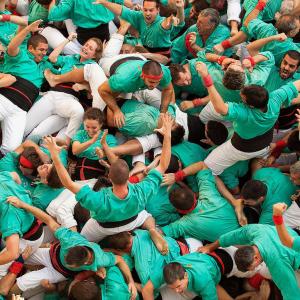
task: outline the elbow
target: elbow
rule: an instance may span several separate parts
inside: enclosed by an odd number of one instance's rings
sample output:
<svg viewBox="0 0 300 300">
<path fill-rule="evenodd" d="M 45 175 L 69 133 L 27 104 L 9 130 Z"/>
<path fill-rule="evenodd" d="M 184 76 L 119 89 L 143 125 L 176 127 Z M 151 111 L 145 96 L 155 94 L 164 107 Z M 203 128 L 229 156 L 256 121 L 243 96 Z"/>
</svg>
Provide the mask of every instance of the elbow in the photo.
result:
<svg viewBox="0 0 300 300">
<path fill-rule="evenodd" d="M 49 61 L 54 64 L 57 62 L 57 57 L 51 57 L 51 54 L 48 58 Z"/>
</svg>

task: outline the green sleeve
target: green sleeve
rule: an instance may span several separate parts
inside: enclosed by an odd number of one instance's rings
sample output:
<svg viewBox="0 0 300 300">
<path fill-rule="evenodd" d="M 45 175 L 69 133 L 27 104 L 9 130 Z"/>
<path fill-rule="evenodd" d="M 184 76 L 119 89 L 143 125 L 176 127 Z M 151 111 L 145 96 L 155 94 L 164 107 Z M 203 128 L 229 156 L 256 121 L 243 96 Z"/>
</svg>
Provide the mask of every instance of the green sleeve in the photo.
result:
<svg viewBox="0 0 300 300">
<path fill-rule="evenodd" d="M 67 63 L 68 63 L 69 60 L 72 59 L 72 56 L 60 55 L 59 55 L 55 64 L 53 65 L 57 67 L 62 67 Z"/>
<path fill-rule="evenodd" d="M 172 79 L 171 76 L 169 68 L 165 67 L 167 66 L 161 65 L 163 73 L 163 77 L 159 84 L 159 85 L 161 88 L 165 88 L 170 84 Z"/>
<path fill-rule="evenodd" d="M 74 0 L 61 0 L 58 5 L 53 6 L 49 12 L 48 19 L 51 21 L 65 21 L 63 20 L 68 19 L 71 17 L 71 13 L 74 8 Z"/>
<path fill-rule="evenodd" d="M 295 86 L 292 82 L 289 82 L 289 83 L 274 91 L 270 94 L 269 101 L 276 102 L 281 108 L 281 106 L 284 102 L 288 104 L 289 105 L 291 105 L 291 101 L 298 96 L 298 91 Z"/>
<path fill-rule="evenodd" d="M 295 237 L 293 242 L 292 249 L 298 252 L 300 252 L 300 237 Z"/>
<path fill-rule="evenodd" d="M 18 154 L 15 152 L 9 152 L 7 155 L 0 160 L 0 171 L 15 171 L 17 167 L 18 163 L 19 154 Z"/>
<path fill-rule="evenodd" d="M 74 243 L 74 245 L 79 243 L 82 242 L 86 243 L 87 241 L 80 233 L 72 231 L 69 228 L 61 227 L 54 232 L 54 236 L 59 240 L 61 245 L 63 246 L 64 244 L 71 245 Z"/>
<path fill-rule="evenodd" d="M 186 223 L 187 224 L 184 219 L 188 217 L 184 217 L 172 223 L 161 228 L 163 232 L 165 235 L 170 237 L 177 238 L 181 236 L 185 236 L 189 231 L 186 227 Z"/>
<path fill-rule="evenodd" d="M 180 63 L 185 59 L 189 52 L 188 51 L 185 45 L 185 40 L 187 33 L 192 32 L 192 31 L 187 30 L 186 32 L 174 40 L 172 45 L 171 52 L 171 61 L 174 63 Z"/>
<path fill-rule="evenodd" d="M 108 134 L 106 139 L 107 141 L 108 146 L 112 148 L 112 147 L 116 147 L 118 144 L 117 140 L 114 135 L 110 134 Z"/>
<path fill-rule="evenodd" d="M 111 76 L 108 80 L 108 82 L 110 89 L 114 92 L 122 92 L 126 93 L 126 90 L 128 86 L 128 84 L 125 77 L 124 78 L 124 74 L 116 73 L 115 74 Z"/>
<path fill-rule="evenodd" d="M 85 208 L 91 211 L 93 211 L 95 212 L 101 209 L 102 203 L 102 199 L 104 196 L 102 191 L 101 193 L 101 190 L 98 192 L 93 191 L 88 185 L 84 185 L 76 195 L 76 200 Z"/>
<path fill-rule="evenodd" d="M 140 29 L 139 22 L 140 19 L 143 18 L 143 14 L 139 11 L 135 11 L 128 8 L 124 6 L 122 6 L 122 12 L 120 16 L 123 19 L 128 22 L 135 28 L 138 30 Z"/>
<path fill-rule="evenodd" d="M 268 24 L 263 21 L 258 19 L 253 19 L 255 20 L 250 21 L 248 25 L 248 32 L 250 37 L 255 39 L 257 39 L 255 40 L 264 38 L 278 34 L 277 30 L 276 29 L 272 24 L 268 23 Z"/>
<path fill-rule="evenodd" d="M 247 121 L 248 117 L 248 109 L 245 104 L 228 102 L 230 103 L 227 103 L 228 107 L 228 110 L 227 115 L 223 116 L 225 120 L 234 121 L 244 122 Z"/>
<path fill-rule="evenodd" d="M 197 291 L 197 295 L 201 296 L 201 299 L 204 300 L 218 300 L 216 285 L 214 281 L 210 278 L 210 280 L 208 280 L 203 284 L 199 286 L 197 286 L 197 280 L 195 280 L 195 290 Z"/>
<path fill-rule="evenodd" d="M 252 238 L 253 237 L 249 236 L 249 230 L 251 230 L 251 226 L 248 225 L 248 226 L 243 227 L 225 234 L 223 235 L 219 238 L 219 242 L 221 247 L 228 247 L 234 245 L 243 245 L 252 244 Z"/>
</svg>

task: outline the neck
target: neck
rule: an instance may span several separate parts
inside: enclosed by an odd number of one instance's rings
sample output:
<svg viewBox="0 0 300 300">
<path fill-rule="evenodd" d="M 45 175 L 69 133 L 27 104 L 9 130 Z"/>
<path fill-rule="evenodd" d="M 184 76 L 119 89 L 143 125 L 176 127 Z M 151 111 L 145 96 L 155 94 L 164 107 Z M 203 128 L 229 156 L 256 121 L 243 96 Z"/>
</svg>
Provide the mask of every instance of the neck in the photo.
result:
<svg viewBox="0 0 300 300">
<path fill-rule="evenodd" d="M 127 183 L 123 185 L 114 185 L 114 183 L 112 188 L 113 192 L 118 198 L 123 199 L 127 197 L 128 193 L 128 187 Z"/>
</svg>

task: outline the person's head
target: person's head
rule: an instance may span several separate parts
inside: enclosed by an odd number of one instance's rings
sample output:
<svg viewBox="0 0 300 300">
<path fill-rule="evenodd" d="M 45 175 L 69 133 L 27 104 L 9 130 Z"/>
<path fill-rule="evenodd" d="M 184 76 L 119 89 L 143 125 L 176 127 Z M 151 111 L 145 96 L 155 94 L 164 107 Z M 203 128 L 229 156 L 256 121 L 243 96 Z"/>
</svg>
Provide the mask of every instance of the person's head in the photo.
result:
<svg viewBox="0 0 300 300">
<path fill-rule="evenodd" d="M 174 123 L 171 130 L 171 145 L 174 146 L 182 142 L 184 138 L 185 132 L 185 130 L 183 126 L 178 123 L 174 122 Z M 159 133 L 157 133 L 158 138 L 162 145 L 163 141 L 163 135 L 162 135 Z"/>
<path fill-rule="evenodd" d="M 289 135 L 287 143 L 287 146 L 291 152 L 297 152 L 295 153 L 300 154 L 300 145 L 299 134 L 299 130 L 295 130 L 297 131 L 294 131 Z"/>
<path fill-rule="evenodd" d="M 193 192 L 188 188 L 184 188 L 178 187 L 171 191 L 169 195 L 169 199 L 171 204 L 179 211 L 185 211 L 187 212 L 193 208 L 195 203 L 195 196 Z"/>
<path fill-rule="evenodd" d="M 25 177 L 26 176 L 32 176 L 36 174 L 37 170 L 37 168 L 43 164 L 43 163 L 40 157 L 36 151 L 34 147 L 29 147 L 25 148 L 21 155 L 19 157 L 19 168 Z"/>
<path fill-rule="evenodd" d="M 84 246 L 74 246 L 68 250 L 65 256 L 65 261 L 67 265 L 71 268 L 77 268 L 85 265 L 89 265 L 93 262 L 94 256 L 92 250 Z"/>
<path fill-rule="evenodd" d="M 102 298 L 101 291 L 93 275 L 81 281 L 77 281 L 76 283 L 72 284 L 71 288 L 69 292 L 68 299 L 73 300 L 101 300 Z"/>
<path fill-rule="evenodd" d="M 121 48 L 120 53 L 121 54 L 130 54 L 135 52 L 135 47 L 133 45 L 124 43 Z"/>
<path fill-rule="evenodd" d="M 44 57 L 47 53 L 48 49 L 48 42 L 46 38 L 40 34 L 34 34 L 28 39 L 27 46 L 28 51 L 34 56 L 34 60 L 38 63 L 41 62 Z"/>
<path fill-rule="evenodd" d="M 167 264 L 164 268 L 163 273 L 164 279 L 168 287 L 175 291 L 177 293 L 182 293 L 187 289 L 188 285 L 188 277 L 187 273 L 184 268 L 180 263 L 175 262 Z"/>
<path fill-rule="evenodd" d="M 179 170 L 182 169 L 182 164 L 181 162 L 178 158 L 178 157 L 173 154 L 171 154 L 170 162 L 168 167 L 166 171 L 164 172 L 167 173 L 175 173 Z"/>
<path fill-rule="evenodd" d="M 61 182 L 54 164 L 51 164 L 47 163 L 38 167 L 37 170 L 38 174 L 40 178 L 41 182 L 47 185 L 52 188 L 62 188 L 63 186 Z"/>
<path fill-rule="evenodd" d="M 143 5 L 143 9 L 142 9 L 144 17 L 146 23 L 149 24 L 153 23 L 159 13 L 159 0 L 144 0 Z"/>
<path fill-rule="evenodd" d="M 223 84 L 227 89 L 234 90 L 240 90 L 244 87 L 245 81 L 245 73 L 239 61 L 238 61 L 231 63 L 227 68 L 224 73 L 223 80 L 222 79 Z"/>
<path fill-rule="evenodd" d="M 281 16 L 280 17 L 276 22 L 275 26 L 277 29 L 279 34 L 280 33 L 284 33 L 289 37 L 294 37 L 298 34 L 300 27 L 300 25 L 299 18 L 293 15 L 287 14 Z"/>
<path fill-rule="evenodd" d="M 226 127 L 223 123 L 217 121 L 209 120 L 205 126 L 205 134 L 206 138 L 210 141 L 212 145 L 220 145 L 224 143 L 227 139 L 228 135 L 228 131 Z"/>
<path fill-rule="evenodd" d="M 53 0 L 37 0 L 37 4 L 38 3 L 43 6 L 48 7 L 52 1 Z"/>
<path fill-rule="evenodd" d="M 200 12 L 203 8 L 203 2 L 201 1 L 194 0 L 196 1 L 193 1 L 191 9 L 189 14 L 189 18 L 194 19 L 196 19 L 196 21 Z"/>
<path fill-rule="evenodd" d="M 113 249 L 119 250 L 125 252 L 130 252 L 131 250 L 132 242 L 133 238 L 130 232 L 125 231 L 120 233 L 108 236 L 105 240 L 106 240 L 108 246 Z"/>
<path fill-rule="evenodd" d="M 97 134 L 102 127 L 103 125 L 104 120 L 104 116 L 103 112 L 100 109 L 92 107 L 90 108 L 88 108 L 84 114 L 83 119 L 84 128 L 87 132 L 90 138 Z"/>
<path fill-rule="evenodd" d="M 206 8 L 201 11 L 200 12 L 198 16 L 197 22 L 196 24 L 199 35 L 202 36 L 202 35 L 207 36 L 211 34 L 219 24 L 220 22 L 220 16 L 218 11 L 214 9 L 210 8 Z"/>
<path fill-rule="evenodd" d="M 141 77 L 146 85 L 148 89 L 152 90 L 158 86 L 163 76 L 163 73 L 161 65 L 157 62 L 153 61 L 148 61 L 143 65 L 142 69 L 142 73 Z"/>
<path fill-rule="evenodd" d="M 241 192 L 241 196 L 244 200 L 244 204 L 251 206 L 257 206 L 261 204 L 264 200 L 267 194 L 267 188 L 266 184 L 259 180 L 255 180 L 251 179 L 252 180 L 247 181 L 242 188 Z"/>
<path fill-rule="evenodd" d="M 108 176 L 111 181 L 113 185 L 124 185 L 127 183 L 129 176 L 129 168 L 126 162 L 122 159 L 118 159 L 118 160 L 112 163 L 110 168 Z"/>
<path fill-rule="evenodd" d="M 300 186 L 300 161 L 297 161 L 297 162 L 292 165 L 291 164 L 290 171 L 290 178 L 293 183 L 298 186 L 299 184 Z"/>
<path fill-rule="evenodd" d="M 268 92 L 264 87 L 257 85 L 248 85 L 250 86 L 245 86 L 241 91 L 240 93 L 242 101 L 246 103 L 251 108 L 256 108 L 261 110 L 265 110 L 267 107 L 269 96 Z"/>
<path fill-rule="evenodd" d="M 101 57 L 103 50 L 103 45 L 101 40 L 97 38 L 93 37 L 93 38 L 88 39 L 84 44 L 81 49 L 80 54 L 81 59 L 84 60 L 92 59 L 98 62 Z"/>
<path fill-rule="evenodd" d="M 287 51 L 282 60 L 280 66 L 279 70 L 279 74 L 282 79 L 288 79 L 288 78 L 292 77 L 297 70 L 300 64 L 300 54 L 298 51 L 294 50 L 290 50 L 288 51 Z"/>
<path fill-rule="evenodd" d="M 234 257 L 235 262 L 239 271 L 243 272 L 252 271 L 258 267 L 262 262 L 263 261 L 261 256 L 256 246 L 242 246 L 235 252 Z"/>
<path fill-rule="evenodd" d="M 191 85 L 192 81 L 192 77 L 190 72 L 189 69 L 180 64 L 171 64 L 169 67 L 173 83 L 178 86 L 187 86 Z"/>
</svg>

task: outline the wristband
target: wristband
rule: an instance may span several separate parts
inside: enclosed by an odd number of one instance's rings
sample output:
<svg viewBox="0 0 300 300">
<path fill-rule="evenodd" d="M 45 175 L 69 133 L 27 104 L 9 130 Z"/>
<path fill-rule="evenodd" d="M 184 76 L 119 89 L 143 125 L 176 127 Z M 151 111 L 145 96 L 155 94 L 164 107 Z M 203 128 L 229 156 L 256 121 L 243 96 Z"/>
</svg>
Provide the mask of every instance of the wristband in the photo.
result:
<svg viewBox="0 0 300 300">
<path fill-rule="evenodd" d="M 137 175 L 133 175 L 131 176 L 130 176 L 128 180 L 129 180 L 130 183 L 135 184 L 140 182 L 140 180 Z"/>
<path fill-rule="evenodd" d="M 208 74 L 207 76 L 203 77 L 202 78 L 202 79 L 204 83 L 204 84 L 207 88 L 213 85 L 213 81 L 210 75 Z"/>
<path fill-rule="evenodd" d="M 192 48 L 190 44 L 189 39 L 192 33 L 193 32 L 189 33 L 188 33 L 185 38 L 185 45 L 188 51 L 195 57 L 197 57 L 197 55 L 196 51 Z"/>
<path fill-rule="evenodd" d="M 218 64 L 221 65 L 222 65 L 222 63 L 226 57 L 227 56 L 220 56 L 217 61 Z"/>
<path fill-rule="evenodd" d="M 194 99 L 192 102 L 195 108 L 196 107 L 203 105 L 202 99 L 200 98 L 196 98 L 198 99 Z"/>
<path fill-rule="evenodd" d="M 183 180 L 185 177 L 186 176 L 183 170 L 179 170 L 181 171 L 177 171 L 175 174 L 175 182 L 178 182 L 183 181 Z"/>
<path fill-rule="evenodd" d="M 258 1 L 257 6 L 256 4 L 255 9 L 260 10 L 258 11 L 263 11 L 266 5 L 266 3 L 261 1 Z"/>
<path fill-rule="evenodd" d="M 232 47 L 232 46 L 229 40 L 224 40 L 221 44 L 222 46 L 225 50 Z"/>
<path fill-rule="evenodd" d="M 277 215 L 273 215 L 273 221 L 275 225 L 282 225 L 283 223 L 283 219 L 282 215 L 278 216 Z"/>
<path fill-rule="evenodd" d="M 256 64 L 253 57 L 251 56 L 249 56 L 244 59 L 248 59 L 250 62 L 252 67 L 254 67 Z"/>
<path fill-rule="evenodd" d="M 10 274 L 11 273 L 12 273 L 16 275 L 17 277 L 22 271 L 23 267 L 23 263 L 16 261 L 14 261 L 11 265 L 8 270 Z"/>
<path fill-rule="evenodd" d="M 11 18 L 11 15 L 10 15 L 4 14 L 6 15 L 2 15 L 2 18 L 1 22 L 9 22 Z"/>
</svg>

